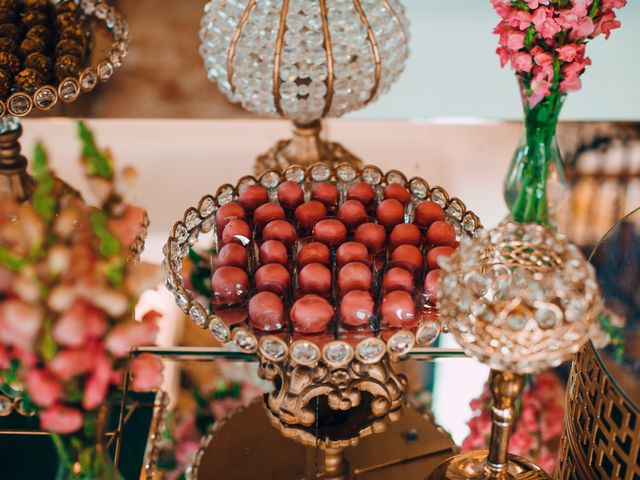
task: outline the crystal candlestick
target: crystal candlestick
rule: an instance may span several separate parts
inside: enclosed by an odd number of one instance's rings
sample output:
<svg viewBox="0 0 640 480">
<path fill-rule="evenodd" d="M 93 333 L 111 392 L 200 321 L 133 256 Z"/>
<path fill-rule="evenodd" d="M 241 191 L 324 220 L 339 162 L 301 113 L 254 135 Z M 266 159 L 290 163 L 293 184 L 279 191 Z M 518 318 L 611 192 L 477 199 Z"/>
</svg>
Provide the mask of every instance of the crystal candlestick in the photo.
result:
<svg viewBox="0 0 640 480">
<path fill-rule="evenodd" d="M 450 257 L 439 260 L 443 271 L 439 281 L 439 307 L 441 317 L 466 353 L 491 367 L 489 382 L 493 400 L 490 451 L 473 451 L 453 457 L 441 464 L 428 478 L 432 480 L 455 479 L 549 479 L 549 475 L 527 459 L 508 454 L 508 446 L 515 415 L 515 402 L 521 393 L 524 375 L 557 366 L 579 350 L 587 340 L 601 306 L 598 287 L 593 270 L 579 250 L 562 235 L 540 225 L 505 222 L 492 231 L 480 231 L 474 240 L 463 239 L 459 251 Z"/>
</svg>

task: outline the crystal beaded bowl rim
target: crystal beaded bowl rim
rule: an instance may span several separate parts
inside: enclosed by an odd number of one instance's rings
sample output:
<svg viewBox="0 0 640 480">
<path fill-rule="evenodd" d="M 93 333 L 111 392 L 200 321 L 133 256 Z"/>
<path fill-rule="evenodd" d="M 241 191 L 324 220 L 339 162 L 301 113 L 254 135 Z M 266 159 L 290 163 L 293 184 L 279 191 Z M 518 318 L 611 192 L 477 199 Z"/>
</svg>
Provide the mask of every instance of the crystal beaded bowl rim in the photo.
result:
<svg viewBox="0 0 640 480">
<path fill-rule="evenodd" d="M 105 1 L 97 0 L 76 0 L 83 16 L 95 19 L 102 23 L 111 34 L 112 38 L 112 43 L 107 53 L 92 66 L 86 67 L 77 78 L 73 77 L 68 77 L 60 81 L 58 85 L 43 85 L 30 95 L 24 92 L 15 92 L 5 99 L 0 101 L 0 118 L 9 115 L 16 117 L 25 117 L 35 108 L 42 111 L 50 111 L 60 100 L 64 103 L 70 103 L 76 100 L 80 94 L 92 91 L 98 83 L 106 83 L 121 65 L 128 52 L 129 40 L 129 33 L 127 23 L 119 12 Z M 54 0 L 49 1 L 55 4 Z"/>
<path fill-rule="evenodd" d="M 182 273 L 182 260 L 188 255 L 190 247 L 198 241 L 200 234 L 210 233 L 215 228 L 215 213 L 219 207 L 235 200 L 248 186 L 256 184 L 263 185 L 272 194 L 282 182 L 291 181 L 301 184 L 307 181 L 313 181 L 349 184 L 361 180 L 373 186 L 382 187 L 396 182 L 409 189 L 413 200 L 418 201 L 430 200 L 444 208 L 446 218 L 460 236 L 474 237 L 483 227 L 475 213 L 468 210 L 462 201 L 456 197 L 450 197 L 446 190 L 438 186 L 430 187 L 427 181 L 420 177 L 408 178 L 395 168 L 384 173 L 378 166 L 366 165 L 360 168 L 346 163 L 333 166 L 320 162 L 307 167 L 292 165 L 282 172 L 268 169 L 257 178 L 250 175 L 244 176 L 234 185 L 224 184 L 217 189 L 216 193 L 203 196 L 195 207 L 188 208 L 181 219 L 174 224 L 167 242 L 163 249 L 164 256 L 163 265 L 166 275 L 166 287 L 174 295 L 176 303 L 185 314 L 189 315 L 199 328 L 208 328 L 215 339 L 224 344 L 230 343 L 242 353 L 255 354 L 274 362 L 290 361 L 305 366 L 314 366 L 321 361 L 332 368 L 340 368 L 354 360 L 364 363 L 376 363 L 386 356 L 399 357 L 406 355 L 415 347 L 423 346 L 418 342 L 421 336 L 409 330 L 398 330 L 386 340 L 378 336 L 367 337 L 354 345 L 342 340 L 333 340 L 320 347 L 309 337 L 302 340 L 282 339 L 275 335 L 265 334 L 258 339 L 252 331 L 242 324 L 231 326 L 206 308 L 198 298 L 198 294 L 186 287 Z M 337 352 L 344 352 L 347 356 L 341 359 Z M 273 348 L 277 345 L 278 350 L 275 356 Z"/>
<path fill-rule="evenodd" d="M 458 343 L 468 355 L 498 370 L 506 370 L 526 374 L 557 366 L 579 350 L 588 339 L 601 305 L 594 269 L 575 245 L 571 244 L 565 236 L 545 227 L 531 223 L 523 224 L 505 221 L 492 230 L 482 232 L 473 240 L 462 240 L 460 249 L 450 257 L 440 261 L 443 272 L 438 286 L 443 298 L 439 303 L 441 315 Z M 552 322 L 548 325 L 541 324 L 545 312 L 552 314 Z M 511 313 L 513 317 L 523 319 L 524 323 L 508 324 Z M 577 313 L 571 312 L 577 305 L 581 305 Z"/>
</svg>

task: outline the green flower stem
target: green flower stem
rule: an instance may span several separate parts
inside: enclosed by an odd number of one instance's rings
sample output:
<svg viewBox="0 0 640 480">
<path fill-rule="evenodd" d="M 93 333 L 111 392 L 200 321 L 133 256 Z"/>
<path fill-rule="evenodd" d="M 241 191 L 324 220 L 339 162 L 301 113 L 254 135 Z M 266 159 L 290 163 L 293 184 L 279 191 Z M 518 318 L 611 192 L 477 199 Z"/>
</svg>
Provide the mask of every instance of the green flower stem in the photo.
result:
<svg viewBox="0 0 640 480">
<path fill-rule="evenodd" d="M 552 150 L 563 97 L 557 89 L 531 109 L 525 102 L 526 151 L 521 181 L 522 185 L 512 211 L 514 222 L 532 222 L 548 226 L 550 222 L 548 208 L 547 187 L 548 164 L 553 154 Z"/>
</svg>

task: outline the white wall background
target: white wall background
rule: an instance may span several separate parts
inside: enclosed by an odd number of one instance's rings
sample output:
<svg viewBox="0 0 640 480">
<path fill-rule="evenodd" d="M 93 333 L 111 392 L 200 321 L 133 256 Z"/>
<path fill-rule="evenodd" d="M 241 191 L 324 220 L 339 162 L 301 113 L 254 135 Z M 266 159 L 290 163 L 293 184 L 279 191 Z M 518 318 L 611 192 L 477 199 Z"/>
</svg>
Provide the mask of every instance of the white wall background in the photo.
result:
<svg viewBox="0 0 640 480">
<path fill-rule="evenodd" d="M 491 33 L 499 19 L 488 0 L 403 0 L 411 25 L 411 53 L 406 69 L 401 78 L 388 94 L 362 111 L 350 115 L 355 118 L 403 118 L 478 117 L 500 119 L 517 119 L 521 117 L 520 103 L 515 80 L 510 69 L 501 70 L 495 50 L 497 46 L 497 36 Z M 582 77 L 583 90 L 570 94 L 563 111 L 562 119 L 623 120 L 640 120 L 640 0 L 628 0 L 627 6 L 616 12 L 623 27 L 614 31 L 608 41 L 601 36 L 587 45 L 587 55 L 594 61 Z"/>
</svg>

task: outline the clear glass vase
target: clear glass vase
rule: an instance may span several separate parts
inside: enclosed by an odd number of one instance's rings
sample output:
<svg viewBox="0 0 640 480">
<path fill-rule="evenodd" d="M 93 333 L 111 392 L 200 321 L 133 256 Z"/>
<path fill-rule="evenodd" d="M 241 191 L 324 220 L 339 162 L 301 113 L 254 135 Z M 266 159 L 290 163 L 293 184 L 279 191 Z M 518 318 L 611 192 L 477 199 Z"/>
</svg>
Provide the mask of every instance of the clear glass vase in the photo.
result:
<svg viewBox="0 0 640 480">
<path fill-rule="evenodd" d="M 529 223 L 536 223 L 547 226 L 553 224 L 554 215 L 561 207 L 566 189 L 566 181 L 562 157 L 557 143 L 556 130 L 558 120 L 565 96 L 556 88 L 552 87 L 550 95 L 545 97 L 536 104 L 531 106 L 525 83 L 520 79 L 520 88 L 525 117 L 523 131 L 504 182 L 504 197 L 510 212 L 510 218 L 516 222 Z"/>
<path fill-rule="evenodd" d="M 83 429 L 76 433 L 67 435 L 51 433 L 57 452 L 59 461 L 55 480 L 122 480 L 109 454 L 105 441 L 104 428 L 106 417 L 106 412 L 91 412 L 86 414 Z"/>
</svg>

